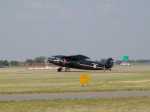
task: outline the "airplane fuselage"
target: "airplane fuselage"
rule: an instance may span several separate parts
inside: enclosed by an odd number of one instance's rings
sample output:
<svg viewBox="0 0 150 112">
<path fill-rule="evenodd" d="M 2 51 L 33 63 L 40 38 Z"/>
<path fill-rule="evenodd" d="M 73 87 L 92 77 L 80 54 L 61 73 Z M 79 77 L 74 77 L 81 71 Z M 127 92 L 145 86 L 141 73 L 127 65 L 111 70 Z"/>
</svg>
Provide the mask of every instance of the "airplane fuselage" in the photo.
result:
<svg viewBox="0 0 150 112">
<path fill-rule="evenodd" d="M 69 62 L 67 63 L 66 61 L 66 63 L 59 61 L 54 61 L 50 63 L 52 63 L 52 64 L 63 67 L 72 68 L 78 69 L 91 70 L 100 70 L 104 69 L 104 65 L 102 65 L 96 62 L 92 61 L 80 61 L 76 62 L 76 61 Z"/>
<path fill-rule="evenodd" d="M 56 57 L 52 57 L 54 58 L 49 58 L 48 62 L 58 66 L 68 68 L 80 69 L 87 70 L 111 70 L 111 69 L 113 65 L 112 59 L 111 58 L 106 61 L 105 63 L 94 61 L 89 60 L 85 59 L 78 59 L 70 57 L 65 58 L 59 57 L 60 58 Z M 109 60 L 109 64 L 108 62 Z"/>
</svg>

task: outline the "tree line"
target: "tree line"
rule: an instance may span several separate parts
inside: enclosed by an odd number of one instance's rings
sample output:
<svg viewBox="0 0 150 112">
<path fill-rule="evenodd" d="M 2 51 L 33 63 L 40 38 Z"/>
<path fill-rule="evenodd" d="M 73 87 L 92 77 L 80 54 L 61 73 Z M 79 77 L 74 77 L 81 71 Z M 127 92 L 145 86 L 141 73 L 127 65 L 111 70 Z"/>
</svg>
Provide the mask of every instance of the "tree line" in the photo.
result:
<svg viewBox="0 0 150 112">
<path fill-rule="evenodd" d="M 42 56 L 38 57 L 31 59 L 33 58 L 27 59 L 25 61 L 11 60 L 12 61 L 6 60 L 0 60 L 0 67 L 11 67 L 24 66 L 40 65 L 44 65 L 45 64 L 47 60 L 46 61 L 46 57 Z"/>
<path fill-rule="evenodd" d="M 0 68 L 5 67 L 10 67 L 25 66 L 42 66 L 46 64 L 47 62 L 47 58 L 43 56 L 39 56 L 41 57 L 37 57 L 24 60 L 26 61 L 10 60 L 12 61 L 6 60 L 0 60 Z M 147 60 L 142 59 L 138 60 L 131 60 L 127 61 L 130 63 L 139 64 L 150 64 L 150 60 Z M 119 60 L 115 62 L 117 63 L 115 64 L 119 64 L 121 61 Z"/>
<path fill-rule="evenodd" d="M 19 61 L 15 61 L 11 60 L 13 61 L 4 60 L 0 60 L 0 67 L 4 67 L 13 66 L 19 66 Z"/>
</svg>

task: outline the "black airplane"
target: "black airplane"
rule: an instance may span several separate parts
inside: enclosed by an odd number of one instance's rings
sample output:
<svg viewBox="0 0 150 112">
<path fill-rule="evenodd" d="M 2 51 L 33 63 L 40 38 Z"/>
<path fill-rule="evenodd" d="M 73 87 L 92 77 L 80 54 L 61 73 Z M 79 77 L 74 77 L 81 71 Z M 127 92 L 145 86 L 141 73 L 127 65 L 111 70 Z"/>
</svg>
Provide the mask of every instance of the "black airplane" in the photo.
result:
<svg viewBox="0 0 150 112">
<path fill-rule="evenodd" d="M 73 55 L 69 56 L 59 55 L 55 55 L 57 56 L 53 56 L 49 58 L 48 57 L 48 62 L 58 66 L 60 67 L 56 70 L 59 72 L 63 71 L 63 67 L 65 71 L 69 71 L 70 68 L 78 69 L 89 70 L 111 70 L 111 69 L 113 66 L 113 59 L 111 58 L 106 59 L 108 60 L 98 61 L 91 61 L 89 57 L 82 55 Z"/>
</svg>

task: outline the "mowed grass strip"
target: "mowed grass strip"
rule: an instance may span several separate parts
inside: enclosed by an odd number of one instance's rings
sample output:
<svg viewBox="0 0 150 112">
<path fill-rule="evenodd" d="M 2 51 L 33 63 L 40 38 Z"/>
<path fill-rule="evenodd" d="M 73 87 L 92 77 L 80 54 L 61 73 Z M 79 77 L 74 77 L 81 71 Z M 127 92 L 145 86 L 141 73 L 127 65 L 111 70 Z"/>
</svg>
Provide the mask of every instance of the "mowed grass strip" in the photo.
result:
<svg viewBox="0 0 150 112">
<path fill-rule="evenodd" d="M 0 112 L 61 112 L 59 111 L 64 112 L 150 112 L 150 98 L 148 97 L 142 97 L 136 98 L 136 97 L 134 98 L 127 98 L 109 99 L 95 99 L 77 100 L 78 99 L 70 100 L 59 100 L 41 101 L 28 101 L 8 102 L 0 102 Z"/>
<path fill-rule="evenodd" d="M 134 68 L 117 68 L 112 71 L 113 72 L 93 71 L 84 71 L 77 72 L 79 71 L 73 72 L 63 72 L 59 73 L 54 70 L 29 70 L 25 68 L 16 68 L 0 69 L 0 94 L 4 94 L 23 93 L 45 93 L 66 92 L 73 92 L 100 91 L 109 91 L 130 90 L 150 90 L 150 66 L 146 66 L 147 69 L 138 67 L 133 69 Z M 91 81 L 88 86 L 84 87 L 80 86 L 79 78 L 81 74 L 89 74 L 91 78 Z M 138 69 L 140 68 L 141 70 Z"/>
</svg>

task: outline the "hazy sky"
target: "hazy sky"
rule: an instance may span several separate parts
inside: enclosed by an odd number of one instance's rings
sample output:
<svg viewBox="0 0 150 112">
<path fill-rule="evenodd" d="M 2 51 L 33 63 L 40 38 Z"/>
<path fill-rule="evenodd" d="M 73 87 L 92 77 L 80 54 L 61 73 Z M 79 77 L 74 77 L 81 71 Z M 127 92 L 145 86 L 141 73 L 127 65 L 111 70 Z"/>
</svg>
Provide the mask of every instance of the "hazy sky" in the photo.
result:
<svg viewBox="0 0 150 112">
<path fill-rule="evenodd" d="M 132 58 L 150 58 L 150 0 L 0 0 L 0 59 L 23 59 L 31 57 L 41 56 L 49 56 L 57 54 L 84 54 L 94 58 L 119 57 L 123 55 L 128 55 Z"/>
</svg>

